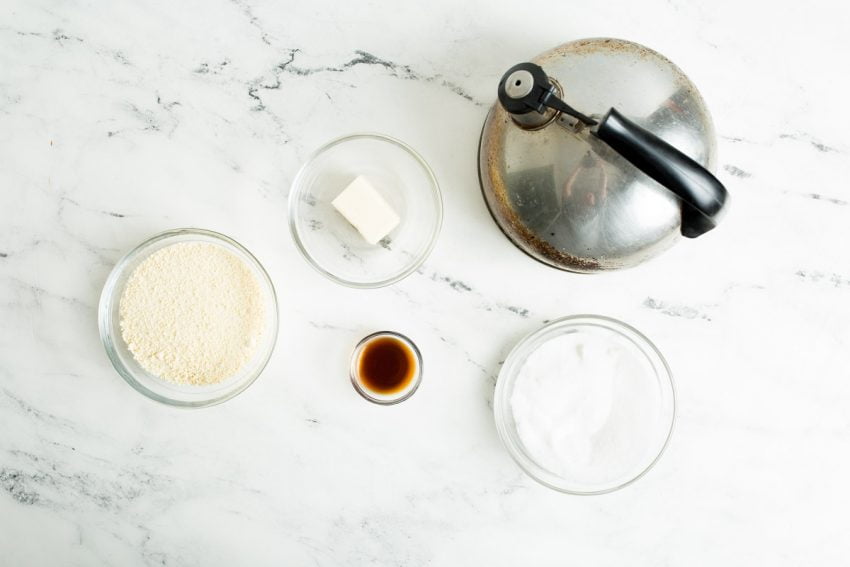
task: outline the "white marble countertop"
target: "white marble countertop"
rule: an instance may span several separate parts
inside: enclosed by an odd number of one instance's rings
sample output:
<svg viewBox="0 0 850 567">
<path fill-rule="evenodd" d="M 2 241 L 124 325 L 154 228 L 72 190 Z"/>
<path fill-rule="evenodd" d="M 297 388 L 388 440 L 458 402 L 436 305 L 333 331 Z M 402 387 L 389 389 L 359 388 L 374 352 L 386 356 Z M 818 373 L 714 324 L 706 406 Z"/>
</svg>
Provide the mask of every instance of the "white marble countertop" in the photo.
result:
<svg viewBox="0 0 850 567">
<path fill-rule="evenodd" d="M 222 0 L 183 2 L 6 0 L 0 10 L 0 564 L 7 565 L 733 565 L 840 565 L 850 557 L 846 512 L 850 505 L 850 166 L 846 116 L 847 11 L 841 2 L 777 6 L 737 3 L 543 1 L 524 14 L 511 2 L 367 2 Z M 729 215 L 717 230 L 630 271 L 588 277 L 558 272 L 529 260 L 502 236 L 483 205 L 476 173 L 477 140 L 498 79 L 507 67 L 566 40 L 597 36 L 624 37 L 658 49 L 686 70 L 709 102 L 719 135 L 719 175 L 734 197 Z M 655 341 L 675 371 L 678 423 L 668 450 L 650 474 L 624 490 L 592 498 L 553 493 L 523 475 L 499 443 L 490 406 L 499 364 L 517 339 L 554 317 L 585 312 L 606 314 L 630 322 Z M 182 226 L 208 227 L 236 238 L 260 257 L 278 288 L 283 324 L 271 366 L 251 388 L 227 404 L 193 412 L 158 405 L 137 394 L 113 371 L 97 336 L 96 305 L 105 277 L 120 255 L 155 232 Z M 446 216 L 439 244 L 421 271 L 395 286 L 370 292 L 341 288 L 315 273 L 296 252 L 286 227 L 288 185 L 309 151 L 335 136 L 361 130 L 385 132 L 409 142 L 430 161 L 444 189 Z M 351 347 L 363 334 L 382 327 L 405 332 L 421 346 L 428 367 L 421 391 L 403 405 L 387 408 L 367 404 L 352 390 L 344 370 Z"/>
</svg>

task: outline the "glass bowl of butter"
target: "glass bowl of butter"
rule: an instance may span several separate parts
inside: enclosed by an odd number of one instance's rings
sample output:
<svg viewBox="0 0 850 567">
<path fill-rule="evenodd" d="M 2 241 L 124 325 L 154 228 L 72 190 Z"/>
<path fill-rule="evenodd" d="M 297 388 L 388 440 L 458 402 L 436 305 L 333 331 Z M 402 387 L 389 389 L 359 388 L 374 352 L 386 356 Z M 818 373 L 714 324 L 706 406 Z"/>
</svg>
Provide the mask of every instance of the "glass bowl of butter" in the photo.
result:
<svg viewBox="0 0 850 567">
<path fill-rule="evenodd" d="M 289 223 L 294 242 L 301 253 L 314 268 L 333 281 L 355 288 L 374 288 L 394 284 L 416 270 L 424 261 L 433 249 L 442 224 L 442 198 L 435 175 L 423 158 L 407 144 L 385 135 L 370 133 L 361 133 L 343 137 L 330 142 L 316 151 L 296 175 L 289 197 Z"/>
</svg>

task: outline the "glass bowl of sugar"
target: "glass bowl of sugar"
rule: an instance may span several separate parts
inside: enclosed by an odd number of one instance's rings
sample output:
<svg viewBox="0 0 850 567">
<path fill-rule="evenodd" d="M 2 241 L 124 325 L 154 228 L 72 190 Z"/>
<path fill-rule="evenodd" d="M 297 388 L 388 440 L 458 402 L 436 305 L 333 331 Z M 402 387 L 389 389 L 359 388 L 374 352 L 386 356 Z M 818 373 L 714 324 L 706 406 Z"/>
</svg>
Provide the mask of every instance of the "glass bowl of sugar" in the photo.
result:
<svg viewBox="0 0 850 567">
<path fill-rule="evenodd" d="M 234 239 L 212 231 L 188 228 L 172 230 L 155 235 L 132 250 L 116 264 L 105 283 L 99 304 L 98 317 L 100 335 L 108 356 L 117 372 L 137 391 L 154 400 L 168 405 L 191 408 L 205 407 L 229 400 L 250 386 L 264 369 L 274 349 L 278 330 L 278 312 L 275 291 L 269 276 L 256 258 Z"/>
<path fill-rule="evenodd" d="M 442 224 L 443 212 L 442 198 L 435 175 L 422 156 L 405 143 L 382 134 L 360 133 L 333 140 L 317 150 L 302 167 L 294 179 L 289 196 L 289 222 L 291 234 L 298 250 L 317 271 L 337 283 L 356 288 L 375 288 L 392 284 L 414 272 L 425 260 L 434 246 Z"/>
<path fill-rule="evenodd" d="M 585 495 L 602 494 L 627 486 L 648 472 L 659 459 L 670 438 L 675 414 L 675 397 L 671 371 L 658 349 L 637 330 L 617 320 L 596 315 L 577 315 L 556 320 L 522 339 L 507 357 L 498 377 L 494 399 L 494 412 L 498 432 L 510 455 L 525 472 L 545 486 L 565 493 Z"/>
</svg>

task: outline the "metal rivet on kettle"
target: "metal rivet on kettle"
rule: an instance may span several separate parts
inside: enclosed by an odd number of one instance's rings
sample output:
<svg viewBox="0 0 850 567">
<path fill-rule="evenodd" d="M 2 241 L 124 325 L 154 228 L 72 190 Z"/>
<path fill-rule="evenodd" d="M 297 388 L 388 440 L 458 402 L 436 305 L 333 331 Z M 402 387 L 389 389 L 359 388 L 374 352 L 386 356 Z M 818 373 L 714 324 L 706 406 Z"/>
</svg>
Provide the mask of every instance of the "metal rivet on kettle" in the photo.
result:
<svg viewBox="0 0 850 567">
<path fill-rule="evenodd" d="M 505 89 L 508 95 L 513 98 L 520 98 L 528 95 L 532 90 L 534 81 L 532 76 L 528 71 L 520 70 L 509 75 L 509 76 L 505 82 Z"/>
</svg>

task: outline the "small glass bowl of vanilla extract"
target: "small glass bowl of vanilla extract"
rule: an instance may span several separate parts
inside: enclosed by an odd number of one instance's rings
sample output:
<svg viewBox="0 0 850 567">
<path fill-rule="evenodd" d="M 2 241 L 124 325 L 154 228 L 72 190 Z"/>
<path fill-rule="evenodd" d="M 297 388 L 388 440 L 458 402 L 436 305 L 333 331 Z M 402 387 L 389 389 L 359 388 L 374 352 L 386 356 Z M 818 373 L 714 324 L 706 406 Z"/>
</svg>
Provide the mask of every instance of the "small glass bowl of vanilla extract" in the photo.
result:
<svg viewBox="0 0 850 567">
<path fill-rule="evenodd" d="M 365 399 L 376 404 L 389 405 L 400 403 L 413 395 L 421 382 L 423 366 L 420 351 L 412 341 L 402 334 L 390 331 L 380 331 L 364 337 L 357 345 L 352 353 L 350 369 L 350 377 L 355 390 Z"/>
</svg>

